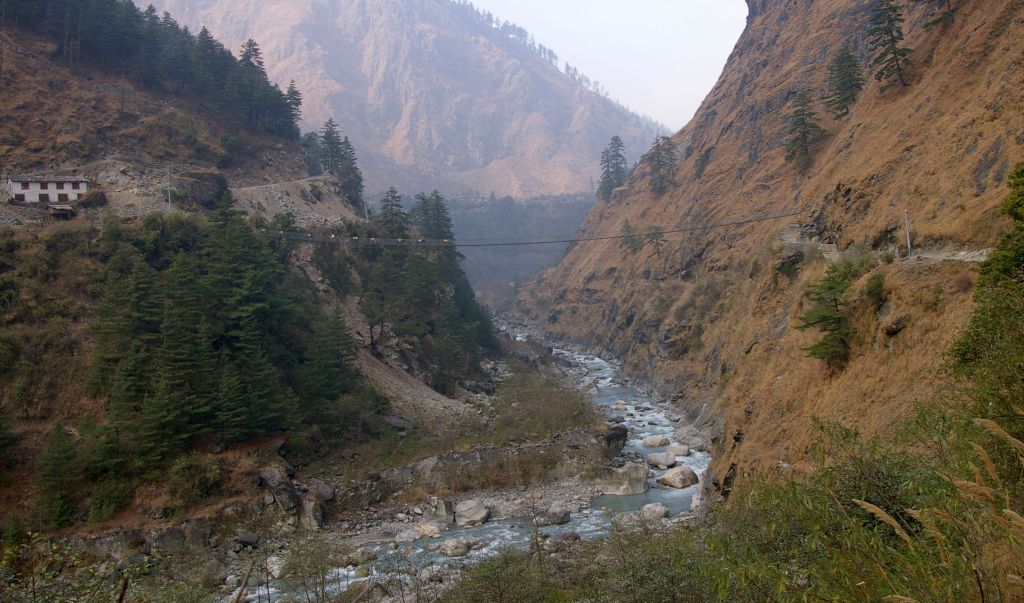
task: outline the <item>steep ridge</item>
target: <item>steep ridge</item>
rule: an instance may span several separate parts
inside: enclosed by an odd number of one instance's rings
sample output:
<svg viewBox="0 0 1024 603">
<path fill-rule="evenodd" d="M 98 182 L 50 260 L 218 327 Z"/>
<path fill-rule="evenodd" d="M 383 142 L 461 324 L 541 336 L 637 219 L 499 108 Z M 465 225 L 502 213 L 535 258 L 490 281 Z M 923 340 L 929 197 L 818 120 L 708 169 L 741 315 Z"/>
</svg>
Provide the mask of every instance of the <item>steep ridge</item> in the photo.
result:
<svg viewBox="0 0 1024 603">
<path fill-rule="evenodd" d="M 196 31 L 204 25 L 233 49 L 252 37 L 261 44 L 271 77 L 284 84 L 293 78 L 304 93 L 305 128 L 314 129 L 332 115 L 357 147 L 370 194 L 394 185 L 403 190 L 439 189 L 450 194 L 474 193 L 517 196 L 591 192 L 597 177 L 596 159 L 612 135 L 619 134 L 635 160 L 661 127 L 631 113 L 567 77 L 559 68 L 479 19 L 465 7 L 445 0 L 159 0 L 153 3 Z"/>
<path fill-rule="evenodd" d="M 715 435 L 714 481 L 721 490 L 752 472 L 793 471 L 805 466 L 816 417 L 858 428 L 865 436 L 885 435 L 921 401 L 943 394 L 942 354 L 970 314 L 974 263 L 930 260 L 989 248 L 1010 225 L 997 214 L 1007 170 L 1024 156 L 1024 112 L 1019 91 L 1024 80 L 1024 3 L 1016 0 L 959 1 L 954 21 L 930 28 L 923 3 L 911 3 L 905 28 L 914 63 L 907 88 L 870 81 L 848 119 L 833 121 L 815 101 L 828 136 L 815 147 L 814 162 L 805 172 L 784 157 L 789 115 L 796 90 L 808 87 L 816 99 L 824 92 L 827 61 L 847 38 L 866 62 L 865 31 L 871 3 L 855 0 L 749 0 L 749 22 L 719 81 L 690 124 L 674 136 L 680 159 L 672 188 L 661 197 L 650 192 L 649 169 L 643 163 L 630 183 L 591 211 L 581 232 L 585 238 L 701 225 L 710 228 L 665 237 L 658 245 L 645 238 L 578 243 L 558 266 L 539 277 L 519 295 L 519 310 L 553 336 L 580 341 L 625 357 L 629 372 L 647 378 L 691 413 L 692 418 Z M 797 316 L 809 308 L 805 287 L 822 277 L 829 262 L 828 257 L 869 258 L 870 272 L 853 285 L 849 307 L 854 326 L 851 360 L 845 370 L 832 373 L 803 351 L 819 337 L 815 330 L 799 331 Z M 890 261 L 904 254 L 904 209 L 908 210 L 915 245 L 926 258 Z M 888 299 L 876 307 L 866 301 L 866 282 L 881 275 Z M 797 217 L 712 229 L 717 224 L 796 211 Z"/>
</svg>

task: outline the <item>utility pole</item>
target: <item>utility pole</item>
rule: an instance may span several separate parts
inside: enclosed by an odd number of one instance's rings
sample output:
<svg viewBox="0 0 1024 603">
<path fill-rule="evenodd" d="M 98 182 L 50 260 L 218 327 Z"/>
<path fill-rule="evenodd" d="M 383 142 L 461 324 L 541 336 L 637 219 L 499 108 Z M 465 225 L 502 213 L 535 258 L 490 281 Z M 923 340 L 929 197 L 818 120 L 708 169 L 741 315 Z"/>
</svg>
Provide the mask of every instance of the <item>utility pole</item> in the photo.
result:
<svg viewBox="0 0 1024 603">
<path fill-rule="evenodd" d="M 913 250 L 912 245 L 910 224 L 909 219 L 909 210 L 905 208 L 905 227 L 906 231 L 907 253 L 907 257 L 910 258 L 912 254 Z"/>
</svg>

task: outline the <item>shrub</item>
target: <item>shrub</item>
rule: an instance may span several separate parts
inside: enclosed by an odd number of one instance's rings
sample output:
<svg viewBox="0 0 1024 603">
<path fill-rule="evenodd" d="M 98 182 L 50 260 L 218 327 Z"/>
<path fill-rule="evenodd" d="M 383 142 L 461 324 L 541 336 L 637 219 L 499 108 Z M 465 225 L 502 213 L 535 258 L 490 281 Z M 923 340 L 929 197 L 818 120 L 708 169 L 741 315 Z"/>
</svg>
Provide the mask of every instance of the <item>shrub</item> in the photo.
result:
<svg viewBox="0 0 1024 603">
<path fill-rule="evenodd" d="M 885 282 L 884 275 L 880 273 L 876 273 L 869 278 L 864 288 L 864 298 L 873 308 L 880 309 L 888 300 L 888 292 L 885 286 Z"/>
<path fill-rule="evenodd" d="M 169 475 L 169 486 L 173 495 L 187 505 L 194 504 L 214 494 L 221 482 L 222 477 L 219 462 L 214 456 L 198 453 L 191 453 L 178 459 L 172 464 Z"/>
</svg>

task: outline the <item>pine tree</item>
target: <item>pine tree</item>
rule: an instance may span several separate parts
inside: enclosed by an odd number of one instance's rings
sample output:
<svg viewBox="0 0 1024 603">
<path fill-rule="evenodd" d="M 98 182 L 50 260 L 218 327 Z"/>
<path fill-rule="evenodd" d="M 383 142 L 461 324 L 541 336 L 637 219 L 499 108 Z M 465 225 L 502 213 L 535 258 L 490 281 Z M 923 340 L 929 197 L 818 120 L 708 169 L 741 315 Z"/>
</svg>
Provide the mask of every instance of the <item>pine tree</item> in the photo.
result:
<svg viewBox="0 0 1024 603">
<path fill-rule="evenodd" d="M 289 82 L 285 95 L 289 111 L 289 117 L 292 125 L 297 129 L 302 114 L 301 109 L 303 101 L 302 95 L 296 85 L 295 80 Z"/>
<path fill-rule="evenodd" d="M 830 266 L 823 280 L 808 286 L 807 294 L 812 303 L 811 307 L 797 318 L 801 322 L 797 328 L 803 330 L 815 328 L 823 332 L 822 339 L 805 349 L 808 355 L 823 360 L 831 370 L 844 367 L 849 358 L 852 329 L 849 317 L 845 311 L 846 297 L 856 272 L 851 262 L 844 262 Z"/>
<path fill-rule="evenodd" d="M 827 78 L 829 91 L 824 100 L 826 106 L 837 119 L 847 116 L 851 108 L 856 101 L 865 84 L 865 77 L 860 62 L 854 53 L 850 44 L 846 43 L 839 50 L 833 58 L 828 68 Z"/>
<path fill-rule="evenodd" d="M 874 78 L 879 81 L 897 78 L 901 85 L 908 86 L 905 70 L 911 63 L 909 56 L 913 50 L 899 46 L 904 40 L 903 26 L 905 18 L 903 6 L 894 0 L 877 0 L 871 15 L 867 34 L 869 50 L 875 53 L 872 64 L 875 68 Z"/>
<path fill-rule="evenodd" d="M 153 393 L 154 356 L 141 341 L 135 340 L 128 352 L 119 363 L 112 379 L 110 399 L 108 403 L 108 416 L 112 424 L 123 426 L 133 421 L 141 410 L 143 401 Z"/>
<path fill-rule="evenodd" d="M 655 194 L 660 195 L 668 191 L 675 182 L 676 165 L 678 160 L 676 145 L 669 136 L 657 136 L 652 147 L 646 158 L 650 169 L 651 189 Z"/>
<path fill-rule="evenodd" d="M 152 401 L 166 406 L 162 410 L 180 432 L 166 434 L 168 438 L 183 442 L 187 442 L 210 430 L 212 424 L 214 399 L 216 394 L 216 357 L 213 351 L 212 339 L 206 317 L 205 289 L 196 258 L 183 254 L 175 260 L 168 272 L 168 296 L 161 330 L 163 339 L 158 358 L 160 387 Z"/>
<path fill-rule="evenodd" d="M 40 458 L 36 481 L 41 499 L 37 500 L 37 509 L 43 522 L 54 527 L 64 527 L 72 523 L 73 503 L 71 495 L 71 488 L 75 481 L 76 463 L 77 455 L 74 440 L 62 425 L 55 425 L 47 437 L 45 450 Z"/>
<path fill-rule="evenodd" d="M 305 377 L 304 381 L 305 391 L 309 401 L 307 405 L 311 420 L 321 419 L 326 403 L 334 402 L 343 394 L 352 390 L 356 382 L 355 359 L 355 344 L 340 313 L 335 310 L 327 320 L 321 321 L 318 325 L 304 371 Z"/>
<path fill-rule="evenodd" d="M 339 174 L 342 169 L 344 162 L 344 149 L 342 143 L 342 139 L 336 122 L 331 117 L 323 126 L 320 135 L 320 152 L 321 164 L 324 171 Z"/>
<path fill-rule="evenodd" d="M 609 200 L 613 190 L 625 184 L 627 177 L 627 163 L 624 153 L 624 145 L 620 137 L 616 135 L 611 140 L 607 148 L 602 152 L 601 161 L 601 176 L 598 191 L 599 200 Z"/>
<path fill-rule="evenodd" d="M 243 441 L 252 434 L 257 421 L 252 415 L 252 405 L 246 394 L 246 391 L 237 369 L 226 354 L 222 354 L 221 363 L 221 371 L 216 406 L 216 417 L 220 438 L 227 445 Z"/>
<path fill-rule="evenodd" d="M 813 103 L 810 91 L 802 90 L 797 93 L 794 109 L 789 117 L 790 126 L 786 149 L 786 160 L 796 160 L 804 167 L 812 161 L 812 145 L 824 136 L 825 131 L 817 122 L 817 117 L 813 107 Z"/>
<path fill-rule="evenodd" d="M 390 238 L 403 239 L 408 237 L 409 217 L 404 210 L 402 198 L 396 189 L 392 187 L 387 192 L 381 201 L 381 206 L 375 220 Z"/>
<path fill-rule="evenodd" d="M 628 219 L 625 219 L 621 227 L 620 247 L 629 251 L 634 252 L 639 251 L 643 246 L 644 241 L 642 237 L 638 235 Z"/>
<path fill-rule="evenodd" d="M 348 201 L 355 207 L 361 207 L 363 203 L 363 197 L 364 185 L 362 173 L 358 166 L 356 151 L 346 135 L 340 143 L 341 159 L 338 175 L 341 180 L 343 193 Z"/>
</svg>

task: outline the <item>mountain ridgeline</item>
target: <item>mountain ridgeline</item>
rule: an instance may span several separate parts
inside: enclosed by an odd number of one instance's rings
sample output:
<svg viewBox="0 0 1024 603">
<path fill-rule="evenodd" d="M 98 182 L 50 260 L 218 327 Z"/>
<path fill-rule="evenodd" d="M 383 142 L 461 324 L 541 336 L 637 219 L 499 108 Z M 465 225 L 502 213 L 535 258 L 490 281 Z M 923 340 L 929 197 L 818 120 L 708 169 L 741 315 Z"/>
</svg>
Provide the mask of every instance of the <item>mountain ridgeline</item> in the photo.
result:
<svg viewBox="0 0 1024 603">
<path fill-rule="evenodd" d="M 621 135 L 632 163 L 662 130 L 662 126 L 628 111 L 602 94 L 602 88 L 570 66 L 558 67 L 555 52 L 533 41 L 527 31 L 459 2 L 431 0 L 159 0 L 153 3 L 196 30 L 204 25 L 234 48 L 252 37 L 260 42 L 271 78 L 282 82 L 295 80 L 304 94 L 304 127 L 312 130 L 332 116 L 360 150 L 368 191 L 377 195 L 393 184 L 401 190 L 440 190 L 453 196 L 498 194 L 519 197 L 594 192 L 599 175 L 595 159 L 612 135 Z"/>
</svg>

